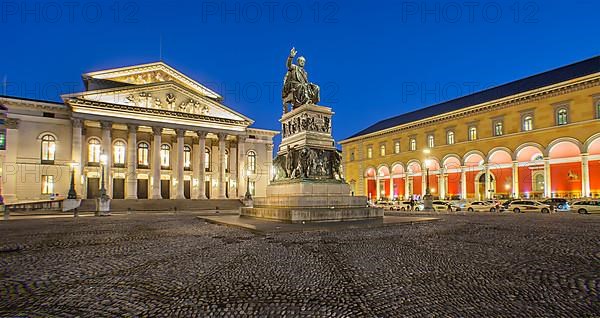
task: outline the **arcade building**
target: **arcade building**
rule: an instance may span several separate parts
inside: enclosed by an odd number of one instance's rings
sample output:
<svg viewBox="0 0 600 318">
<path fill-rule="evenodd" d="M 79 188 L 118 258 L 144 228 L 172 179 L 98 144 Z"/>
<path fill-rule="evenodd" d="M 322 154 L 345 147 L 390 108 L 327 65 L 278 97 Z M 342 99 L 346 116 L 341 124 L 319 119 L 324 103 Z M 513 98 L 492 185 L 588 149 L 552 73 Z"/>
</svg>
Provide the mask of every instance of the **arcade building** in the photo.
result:
<svg viewBox="0 0 600 318">
<path fill-rule="evenodd" d="M 47 199 L 57 194 L 66 196 L 70 186 L 71 173 L 74 173 L 75 188 L 79 197 L 91 199 L 98 197 L 101 184 L 101 176 L 104 170 L 106 192 L 113 199 L 236 199 L 244 196 L 247 191 L 256 196 L 265 196 L 266 186 L 271 178 L 273 138 L 278 132 L 251 127 L 253 120 L 224 105 L 220 95 L 162 62 L 158 62 L 82 74 L 86 91 L 62 96 L 63 103 L 27 99 L 16 97 L 0 96 L 0 105 L 6 113 L 1 139 L 2 194 L 6 203 Z"/>
<path fill-rule="evenodd" d="M 572 198 L 587 197 L 600 198 L 600 55 L 592 58 L 472 94 L 383 120 L 342 141 L 344 169 L 346 178 L 356 195 L 367 195 L 371 200 L 419 197 L 424 195 L 428 183 L 433 196 L 447 199 L 526 198 L 542 198 L 557 197 Z"/>
</svg>

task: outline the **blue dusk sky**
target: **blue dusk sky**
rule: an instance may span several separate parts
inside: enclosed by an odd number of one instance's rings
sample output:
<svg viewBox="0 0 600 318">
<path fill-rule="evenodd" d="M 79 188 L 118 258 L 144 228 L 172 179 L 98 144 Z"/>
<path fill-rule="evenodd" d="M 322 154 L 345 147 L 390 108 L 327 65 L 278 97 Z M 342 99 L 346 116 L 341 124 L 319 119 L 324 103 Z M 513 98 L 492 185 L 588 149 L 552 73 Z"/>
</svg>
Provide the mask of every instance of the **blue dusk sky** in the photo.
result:
<svg viewBox="0 0 600 318">
<path fill-rule="evenodd" d="M 225 104 L 255 120 L 255 127 L 279 130 L 282 81 L 286 71 L 285 62 L 292 46 L 308 60 L 306 66 L 310 80 L 321 86 L 322 105 L 334 108 L 333 135 L 339 141 L 382 119 L 595 56 L 600 53 L 599 0 L 547 1 L 339 1 L 176 1 L 22 1 L 0 0 L 0 25 L 2 32 L 0 79 L 6 83 L 0 93 L 38 99 L 60 101 L 60 94 L 83 90 L 80 75 L 86 72 L 157 61 L 160 57 L 161 37 L 163 61 L 223 95 Z"/>
</svg>

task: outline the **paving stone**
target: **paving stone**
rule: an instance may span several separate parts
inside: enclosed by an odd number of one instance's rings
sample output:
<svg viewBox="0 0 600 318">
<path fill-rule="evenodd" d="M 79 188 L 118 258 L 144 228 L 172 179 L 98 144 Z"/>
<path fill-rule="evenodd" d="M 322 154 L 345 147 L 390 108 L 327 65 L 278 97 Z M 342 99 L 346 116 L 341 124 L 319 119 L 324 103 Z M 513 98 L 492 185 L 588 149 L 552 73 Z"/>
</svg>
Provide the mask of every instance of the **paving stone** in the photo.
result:
<svg viewBox="0 0 600 318">
<path fill-rule="evenodd" d="M 104 218 L 20 220 L 0 223 L 0 317 L 26 316 L 31 317 L 112 317 L 116 316 L 181 317 L 318 317 L 547 316 L 581 317 L 600 316 L 600 217 L 570 214 L 492 214 L 436 215 L 442 220 L 431 223 L 335 231 L 282 233 L 258 235 L 240 229 L 209 224 L 182 212 L 176 215 L 132 215 Z"/>
</svg>

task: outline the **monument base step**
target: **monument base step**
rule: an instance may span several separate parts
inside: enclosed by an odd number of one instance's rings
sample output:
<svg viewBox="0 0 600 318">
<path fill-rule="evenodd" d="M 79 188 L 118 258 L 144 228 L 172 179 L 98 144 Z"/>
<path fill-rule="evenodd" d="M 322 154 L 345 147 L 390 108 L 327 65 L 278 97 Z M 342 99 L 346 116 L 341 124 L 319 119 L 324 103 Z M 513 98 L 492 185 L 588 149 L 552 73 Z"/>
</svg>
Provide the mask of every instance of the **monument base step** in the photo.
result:
<svg viewBox="0 0 600 318">
<path fill-rule="evenodd" d="M 310 222 L 321 222 L 344 221 L 383 218 L 383 209 L 367 207 L 350 207 L 328 208 L 304 208 L 300 207 L 296 208 L 272 207 L 245 207 L 241 209 L 241 216 L 270 219 L 293 223 Z"/>
</svg>

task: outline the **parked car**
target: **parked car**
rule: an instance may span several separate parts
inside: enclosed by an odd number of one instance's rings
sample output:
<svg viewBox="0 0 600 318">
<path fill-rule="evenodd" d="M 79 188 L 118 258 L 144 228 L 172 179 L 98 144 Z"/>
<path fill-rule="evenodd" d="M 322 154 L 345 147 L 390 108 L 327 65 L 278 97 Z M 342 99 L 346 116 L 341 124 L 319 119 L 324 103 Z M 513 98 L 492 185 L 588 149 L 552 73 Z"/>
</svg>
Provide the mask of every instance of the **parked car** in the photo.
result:
<svg viewBox="0 0 600 318">
<path fill-rule="evenodd" d="M 502 210 L 501 206 L 501 202 L 497 200 L 491 199 L 487 200 L 485 202 L 495 207 L 495 210 L 490 212 L 500 212 Z"/>
<path fill-rule="evenodd" d="M 395 204 L 395 208 L 400 211 L 411 211 L 411 208 L 410 201 L 399 201 Z"/>
<path fill-rule="evenodd" d="M 383 208 L 385 210 L 392 210 L 393 204 L 394 206 L 393 202 L 387 201 L 380 201 L 376 203 L 376 207 L 381 208 Z"/>
<path fill-rule="evenodd" d="M 582 214 L 596 213 L 600 213 L 600 200 L 584 200 L 580 201 L 575 201 L 571 207 L 573 212 L 576 212 Z"/>
<path fill-rule="evenodd" d="M 435 211 L 450 211 L 448 212 L 456 211 L 456 207 L 453 208 L 453 207 L 449 202 L 445 201 L 438 200 L 434 200 L 432 203 L 433 206 Z"/>
<path fill-rule="evenodd" d="M 538 201 L 530 200 L 517 200 L 510 203 L 508 209 L 509 211 L 513 211 L 515 213 L 534 212 L 549 213 L 553 211 L 552 205 L 545 204 Z"/>
<path fill-rule="evenodd" d="M 414 209 L 412 210 L 417 211 L 423 211 L 424 209 L 424 203 L 419 201 L 418 201 L 414 203 Z"/>
<path fill-rule="evenodd" d="M 465 207 L 467 211 L 472 212 L 496 212 L 498 207 L 487 202 L 481 201 L 474 201 L 469 203 L 465 206 Z"/>
<path fill-rule="evenodd" d="M 561 198 L 550 198 L 540 202 L 545 204 L 550 205 L 554 208 L 554 211 L 561 212 L 569 212 L 570 210 L 570 205 L 567 199 Z"/>
</svg>

